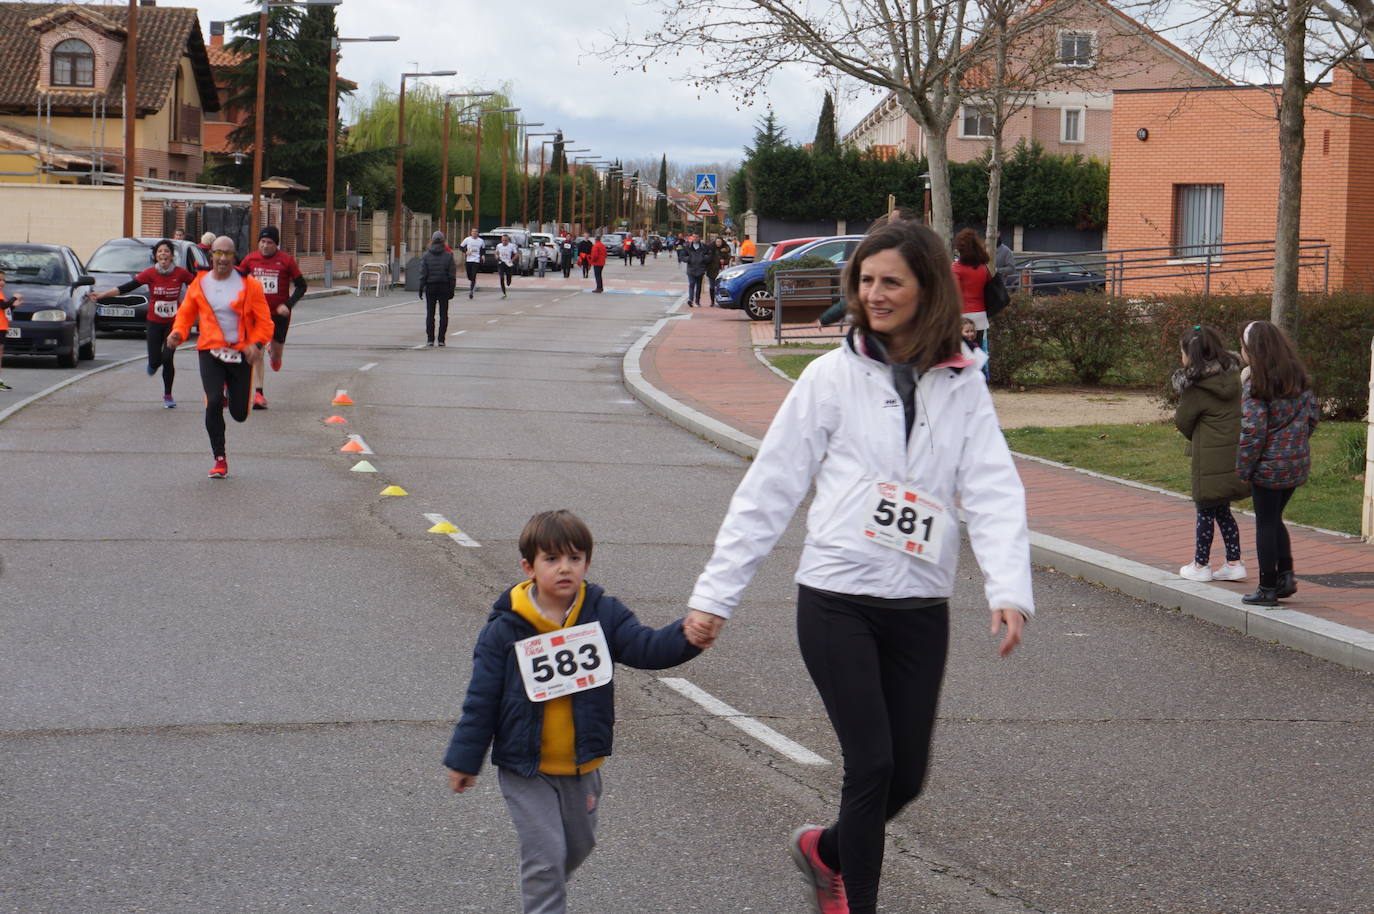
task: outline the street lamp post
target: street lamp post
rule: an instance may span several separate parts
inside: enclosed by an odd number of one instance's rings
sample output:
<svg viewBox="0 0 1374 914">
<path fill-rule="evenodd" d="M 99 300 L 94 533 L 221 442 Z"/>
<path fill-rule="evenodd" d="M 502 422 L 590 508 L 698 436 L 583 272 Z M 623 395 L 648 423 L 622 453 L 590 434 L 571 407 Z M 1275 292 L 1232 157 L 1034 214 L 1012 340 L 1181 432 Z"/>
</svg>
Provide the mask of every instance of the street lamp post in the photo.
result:
<svg viewBox="0 0 1374 914">
<path fill-rule="evenodd" d="M 500 225 L 505 227 L 507 212 L 507 177 L 509 152 L 508 147 L 508 132 L 509 124 L 503 121 L 501 136 L 502 166 L 501 193 L 501 216 Z M 506 107 L 488 112 L 479 111 L 479 118 L 485 113 L 496 113 L 501 114 L 518 112 L 522 109 L 518 107 Z"/>
<path fill-rule="evenodd" d="M 569 149 L 566 144 L 570 141 L 565 139 L 563 151 L 564 155 L 559 168 L 557 223 L 561 229 L 562 224 L 563 202 L 563 179 L 567 166 L 569 153 L 584 152 L 591 151 L 587 148 Z"/>
<path fill-rule="evenodd" d="M 522 200 L 522 224 L 528 232 L 528 220 L 528 139 L 530 134 L 524 133 L 524 150 L 522 166 L 523 189 Z M 543 122 L 513 122 L 506 125 L 507 130 L 512 127 L 523 128 L 535 126 L 544 126 Z M 504 214 L 505 193 L 503 180 L 503 224 L 505 223 Z"/>
<path fill-rule="evenodd" d="M 404 164 L 405 132 L 405 83 L 408 78 L 419 78 L 457 75 L 455 70 L 439 70 L 427 72 L 402 73 L 398 103 L 398 139 L 396 163 L 394 210 L 392 217 L 392 249 L 393 277 L 400 271 L 401 219 Z"/>
<path fill-rule="evenodd" d="M 544 199 L 545 195 L 543 181 L 545 170 L 545 146 L 558 141 L 554 140 L 541 140 L 540 147 L 539 186 L 538 215 L 540 230 L 543 231 L 544 219 Z M 539 136 L 547 136 L 558 137 L 558 131 L 530 135 Z"/>
<path fill-rule="evenodd" d="M 337 136 L 337 74 L 338 54 L 341 43 L 368 42 L 392 42 L 400 40 L 398 36 L 381 35 L 365 38 L 346 38 L 330 37 L 328 97 L 329 111 L 326 156 L 325 222 L 324 229 L 324 282 L 326 289 L 333 286 L 333 258 L 335 247 L 334 200 L 335 166 L 335 147 Z"/>
<path fill-rule="evenodd" d="M 450 118 L 451 107 L 448 100 L 454 98 L 479 98 L 493 96 L 495 92 L 471 92 L 467 93 L 449 93 L 445 96 L 444 105 L 444 119 L 441 161 L 441 222 L 447 234 L 449 228 L 448 223 L 450 217 L 449 196 L 449 152 Z M 467 110 L 470 105 L 460 110 Z"/>
<path fill-rule="evenodd" d="M 136 165 L 135 147 L 137 70 L 137 31 L 138 5 L 136 0 L 129 0 L 126 37 L 125 92 L 123 113 L 124 117 L 124 157 L 122 197 L 123 201 L 123 236 L 132 238 L 135 234 L 134 197 L 134 177 Z"/>
<path fill-rule="evenodd" d="M 584 187 L 582 203 L 582 221 L 584 228 L 589 226 L 592 220 L 589 210 L 589 204 L 591 192 Z M 578 156 L 575 161 L 582 166 L 591 166 L 596 172 L 596 166 L 606 160 L 593 156 Z M 597 226 L 590 226 L 593 230 Z M 576 214 L 576 206 L 573 210 Z"/>
<path fill-rule="evenodd" d="M 255 241 L 261 226 L 261 192 L 265 138 L 264 124 L 265 116 L 265 91 L 267 52 L 267 35 L 269 27 L 269 12 L 271 7 L 314 6 L 339 6 L 343 0 L 261 0 L 259 16 L 255 119 L 254 160 L 252 190 L 252 209 L 250 215 L 250 234 Z"/>
<path fill-rule="evenodd" d="M 476 144 L 474 174 L 473 226 L 480 230 L 481 192 L 481 170 L 480 166 L 482 147 L 481 137 L 483 116 L 487 113 L 493 113 L 514 109 L 495 109 L 489 112 L 479 107 L 477 111 L 475 140 Z"/>
</svg>

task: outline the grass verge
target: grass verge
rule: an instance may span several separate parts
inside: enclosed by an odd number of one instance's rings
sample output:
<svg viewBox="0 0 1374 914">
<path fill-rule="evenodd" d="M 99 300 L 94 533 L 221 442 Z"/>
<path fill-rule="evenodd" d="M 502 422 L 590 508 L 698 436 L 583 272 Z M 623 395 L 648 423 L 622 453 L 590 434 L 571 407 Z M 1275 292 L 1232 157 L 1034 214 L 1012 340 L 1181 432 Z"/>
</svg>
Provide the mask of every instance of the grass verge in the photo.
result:
<svg viewBox="0 0 1374 914">
<path fill-rule="evenodd" d="M 1185 441 L 1171 424 L 1167 425 L 1091 425 L 1060 428 L 1025 427 L 1004 432 L 1011 449 L 1072 466 L 1185 494 L 1191 492 L 1190 461 L 1184 453 Z M 1330 422 L 1321 424 L 1312 439 L 1313 468 L 1308 482 L 1294 494 L 1285 512 L 1286 520 L 1359 535 L 1363 482 L 1349 453 L 1351 441 L 1364 433 L 1363 422 Z M 1248 499 L 1233 506 L 1243 510 L 1252 510 Z"/>
</svg>

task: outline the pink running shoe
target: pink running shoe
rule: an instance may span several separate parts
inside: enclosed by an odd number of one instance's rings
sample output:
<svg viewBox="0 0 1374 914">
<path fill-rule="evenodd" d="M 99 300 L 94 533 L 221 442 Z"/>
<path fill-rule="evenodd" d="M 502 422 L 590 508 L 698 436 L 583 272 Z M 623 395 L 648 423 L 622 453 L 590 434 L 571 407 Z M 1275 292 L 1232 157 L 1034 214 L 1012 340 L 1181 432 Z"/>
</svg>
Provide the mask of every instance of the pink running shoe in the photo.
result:
<svg viewBox="0 0 1374 914">
<path fill-rule="evenodd" d="M 813 825 L 803 825 L 793 831 L 789 840 L 789 852 L 808 886 L 808 897 L 814 914 L 848 914 L 849 908 L 841 874 L 832 870 L 822 862 L 818 852 L 818 843 L 824 828 Z"/>
</svg>

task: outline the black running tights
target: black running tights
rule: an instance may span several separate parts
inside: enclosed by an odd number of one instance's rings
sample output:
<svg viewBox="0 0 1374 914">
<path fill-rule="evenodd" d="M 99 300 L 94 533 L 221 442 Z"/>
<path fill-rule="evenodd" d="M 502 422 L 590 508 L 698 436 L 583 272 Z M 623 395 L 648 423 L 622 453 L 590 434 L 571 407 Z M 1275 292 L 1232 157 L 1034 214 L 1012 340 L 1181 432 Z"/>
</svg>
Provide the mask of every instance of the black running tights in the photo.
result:
<svg viewBox="0 0 1374 914">
<path fill-rule="evenodd" d="M 206 400 L 205 425 L 210 441 L 213 457 L 226 456 L 225 444 L 224 393 L 226 385 L 228 389 L 228 406 L 230 414 L 236 422 L 244 422 L 249 414 L 252 379 L 251 367 L 246 360 L 235 363 L 225 363 L 206 350 L 198 350 L 201 377 Z"/>
<path fill-rule="evenodd" d="M 885 824 L 918 795 L 923 783 L 948 645 L 948 603 L 920 609 L 881 609 L 854 602 L 842 596 L 801 587 L 798 598 L 797 626 L 802 659 L 824 703 L 843 753 L 844 769 L 838 820 L 823 832 L 819 848 L 820 858 L 843 875 L 851 914 L 875 914 L 878 888 L 884 852 Z"/>
<path fill-rule="evenodd" d="M 175 350 L 164 345 L 173 325 L 169 322 L 146 321 L 147 356 L 150 373 L 155 373 L 158 367 L 162 368 L 164 394 L 171 395 L 175 373 L 174 361 Z"/>
</svg>

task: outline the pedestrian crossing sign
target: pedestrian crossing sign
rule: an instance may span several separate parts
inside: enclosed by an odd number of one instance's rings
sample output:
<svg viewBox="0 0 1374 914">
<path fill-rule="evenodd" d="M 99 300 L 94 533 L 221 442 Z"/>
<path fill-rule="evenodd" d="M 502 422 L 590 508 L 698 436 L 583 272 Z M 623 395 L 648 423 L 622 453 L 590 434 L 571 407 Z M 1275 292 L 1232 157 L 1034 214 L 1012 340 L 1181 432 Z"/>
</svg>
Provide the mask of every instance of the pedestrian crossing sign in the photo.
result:
<svg viewBox="0 0 1374 914">
<path fill-rule="evenodd" d="M 716 214 L 713 206 L 709 197 L 703 197 L 694 212 L 695 215 L 702 216 L 712 216 Z"/>
<path fill-rule="evenodd" d="M 701 195 L 717 195 L 717 173 L 697 173 L 695 176 L 695 193 Z"/>
</svg>

